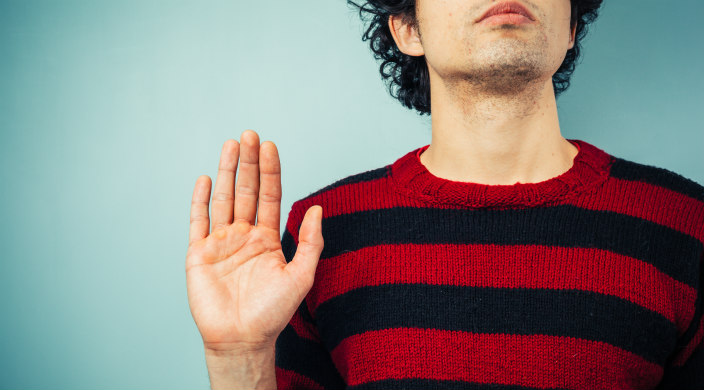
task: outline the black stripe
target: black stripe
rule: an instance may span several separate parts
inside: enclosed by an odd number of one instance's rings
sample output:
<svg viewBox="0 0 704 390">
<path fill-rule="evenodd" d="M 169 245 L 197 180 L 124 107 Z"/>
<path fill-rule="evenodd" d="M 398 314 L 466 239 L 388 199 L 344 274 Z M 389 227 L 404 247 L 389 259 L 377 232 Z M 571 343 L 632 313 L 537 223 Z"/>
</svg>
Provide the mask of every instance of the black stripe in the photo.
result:
<svg viewBox="0 0 704 390">
<path fill-rule="evenodd" d="M 388 176 L 390 172 L 391 166 L 387 165 L 379 168 L 353 175 L 341 179 L 311 194 L 294 203 L 297 203 L 343 185 L 375 180 Z M 296 244 L 290 231 L 286 228 L 282 234 L 281 241 L 282 249 L 287 260 L 287 262 L 290 262 L 295 254 Z"/>
<path fill-rule="evenodd" d="M 379 179 L 388 176 L 391 168 L 391 164 L 386 166 L 374 169 L 348 176 L 339 180 L 312 193 L 300 200 L 301 201 L 314 197 L 322 193 L 344 185 L 364 182 Z"/>
<path fill-rule="evenodd" d="M 621 179 L 645 182 L 654 185 L 666 188 L 673 191 L 686 195 L 704 202 L 704 187 L 696 182 L 677 173 L 663 168 L 639 163 L 615 157 L 610 172 L 610 176 Z"/>
<path fill-rule="evenodd" d="M 667 367 L 671 366 L 672 362 L 691 342 L 698 330 L 704 313 L 704 256 L 703 254 L 699 266 L 699 278 L 698 282 L 699 284 L 698 291 L 695 303 L 695 310 L 693 318 L 685 332 L 678 340 L 674 351 L 668 360 Z M 702 365 L 700 370 L 704 371 L 704 365 Z"/>
<path fill-rule="evenodd" d="M 438 329 L 490 334 L 547 335 L 573 337 L 589 340 L 602 341 L 637 354 L 649 361 L 663 365 L 676 342 L 677 328 L 667 318 L 631 302 L 613 296 L 578 290 L 527 289 L 517 288 L 485 288 L 461 286 L 410 284 L 389 284 L 359 288 L 329 299 L 320 305 L 315 313 L 316 319 L 323 344 L 331 351 L 345 338 L 369 331 L 403 327 Z"/>
<path fill-rule="evenodd" d="M 293 371 L 309 378 L 321 385 L 326 389 L 343 389 L 346 385 L 333 363 L 329 354 L 321 344 L 317 343 L 299 337 L 289 323 L 277 338 L 275 350 L 275 365 L 280 368 Z"/>
<path fill-rule="evenodd" d="M 666 368 L 662 379 L 656 390 L 671 390 L 692 389 L 699 390 L 704 389 L 704 348 L 699 347 L 690 357 L 683 367 L 670 367 Z"/>
<path fill-rule="evenodd" d="M 304 299 L 300 304 L 298 310 L 298 312 L 301 316 L 303 320 L 304 321 L 315 327 L 315 321 L 310 312 L 308 306 L 307 301 Z"/>
<path fill-rule="evenodd" d="M 283 252 L 287 263 L 291 262 L 296 251 L 297 246 L 290 231 L 286 227 L 282 235 L 281 243 Z"/>
<path fill-rule="evenodd" d="M 590 210 L 568 205 L 541 208 L 511 209 L 500 210 L 483 208 L 478 209 L 396 208 L 366 211 L 325 218 L 322 222 L 325 244 L 320 260 L 366 247 L 382 244 L 442 244 L 544 245 L 566 247 L 597 248 L 611 251 L 647 262 L 673 278 L 695 288 L 698 286 L 696 268 L 704 245 L 694 237 L 644 219 L 607 211 Z"/>
<path fill-rule="evenodd" d="M 381 389 L 409 389 L 413 390 L 422 389 L 436 389 L 459 390 L 538 390 L 561 390 L 563 389 L 546 388 L 542 387 L 538 388 L 513 385 L 508 385 L 495 383 L 491 384 L 459 381 L 441 380 L 411 378 L 409 379 L 390 379 L 370 382 L 353 386 L 348 386 L 347 389 L 352 390 Z"/>
</svg>

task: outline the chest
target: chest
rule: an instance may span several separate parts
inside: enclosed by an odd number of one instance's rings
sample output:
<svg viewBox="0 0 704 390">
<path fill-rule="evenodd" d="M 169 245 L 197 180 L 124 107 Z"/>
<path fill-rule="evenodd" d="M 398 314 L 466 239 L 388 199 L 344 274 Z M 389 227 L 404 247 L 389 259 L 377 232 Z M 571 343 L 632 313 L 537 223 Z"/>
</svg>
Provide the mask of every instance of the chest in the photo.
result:
<svg viewBox="0 0 704 390">
<path fill-rule="evenodd" d="M 312 299 L 320 336 L 348 385 L 401 381 L 411 387 L 440 381 L 459 385 L 499 383 L 525 386 L 563 388 L 652 388 L 661 380 L 663 364 L 674 347 L 683 310 L 697 293 L 677 276 L 678 269 L 660 257 L 675 245 L 662 238 L 663 231 L 647 224 L 635 230 L 625 221 L 574 216 L 572 222 L 526 214 L 519 218 L 502 218 L 500 214 L 431 217 L 431 224 L 376 219 L 374 224 L 360 220 L 367 243 L 355 246 L 357 240 L 325 241 L 329 251 L 319 262 Z M 682 258 L 682 245 L 676 252 Z"/>
</svg>

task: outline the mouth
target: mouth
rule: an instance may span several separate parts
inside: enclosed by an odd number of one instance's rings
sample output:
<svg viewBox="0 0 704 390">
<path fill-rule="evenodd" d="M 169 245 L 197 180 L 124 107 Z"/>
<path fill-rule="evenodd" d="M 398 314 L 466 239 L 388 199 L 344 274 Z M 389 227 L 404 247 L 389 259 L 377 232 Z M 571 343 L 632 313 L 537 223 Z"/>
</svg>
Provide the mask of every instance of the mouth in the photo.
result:
<svg viewBox="0 0 704 390">
<path fill-rule="evenodd" d="M 483 21 L 487 22 L 491 21 L 491 24 L 501 23 L 522 24 L 529 23 L 535 21 L 535 18 L 528 9 L 518 2 L 514 1 L 503 1 L 494 5 L 484 12 L 474 23 L 478 23 Z"/>
</svg>

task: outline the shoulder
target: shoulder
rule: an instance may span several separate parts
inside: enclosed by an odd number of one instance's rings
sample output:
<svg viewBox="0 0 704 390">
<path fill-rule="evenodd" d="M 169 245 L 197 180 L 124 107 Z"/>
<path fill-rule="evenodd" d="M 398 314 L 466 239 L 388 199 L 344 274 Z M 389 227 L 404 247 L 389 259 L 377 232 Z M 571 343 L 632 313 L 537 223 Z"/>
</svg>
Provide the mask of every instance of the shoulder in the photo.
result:
<svg viewBox="0 0 704 390">
<path fill-rule="evenodd" d="M 308 195 L 294 202 L 289 215 L 289 223 L 292 227 L 300 224 L 306 211 L 314 205 L 320 205 L 323 209 L 323 218 L 350 212 L 358 209 L 360 205 L 369 204 L 375 196 L 384 190 L 390 176 L 391 164 L 382 166 L 346 176 L 315 190 Z"/>
<path fill-rule="evenodd" d="M 704 204 L 704 186 L 676 172 L 664 168 L 637 162 L 618 157 L 612 156 L 613 159 L 610 170 L 610 176 L 614 178 L 626 181 L 640 183 L 645 183 L 660 189 L 674 192 L 694 199 Z"/>
<path fill-rule="evenodd" d="M 307 196 L 297 202 L 306 202 L 322 196 L 331 194 L 343 188 L 353 190 L 357 187 L 358 184 L 372 182 L 387 178 L 389 175 L 391 165 L 387 165 L 380 167 L 347 176 L 335 181 L 332 183 L 316 190 Z"/>
<path fill-rule="evenodd" d="M 646 214 L 653 220 L 695 237 L 704 245 L 704 186 L 674 171 L 661 167 L 650 165 L 612 156 L 612 161 L 609 174 L 612 188 L 628 209 L 635 209 L 648 210 Z"/>
</svg>

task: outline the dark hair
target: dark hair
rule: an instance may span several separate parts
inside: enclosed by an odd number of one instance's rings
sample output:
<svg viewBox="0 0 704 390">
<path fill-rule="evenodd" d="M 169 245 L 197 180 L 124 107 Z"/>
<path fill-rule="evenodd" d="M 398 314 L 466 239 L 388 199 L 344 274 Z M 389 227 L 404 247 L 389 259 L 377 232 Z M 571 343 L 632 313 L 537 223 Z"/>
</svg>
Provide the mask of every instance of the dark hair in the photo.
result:
<svg viewBox="0 0 704 390">
<path fill-rule="evenodd" d="M 401 15 L 404 21 L 417 27 L 415 8 L 416 0 L 368 0 L 360 5 L 351 0 L 347 0 L 348 5 L 357 8 L 362 22 L 370 22 L 362 36 L 363 41 L 369 40 L 370 47 L 376 59 L 382 61 L 379 68 L 382 77 L 388 85 L 389 93 L 409 109 L 416 109 L 421 115 L 430 113 L 430 84 L 428 70 L 424 56 L 410 56 L 401 52 L 396 45 L 388 25 L 389 15 Z M 571 77 L 581 50 L 580 42 L 587 33 L 587 25 L 596 20 L 602 0 L 571 0 L 571 27 L 577 22 L 574 46 L 568 50 L 563 62 L 552 78 L 556 98 L 569 87 Z"/>
</svg>

